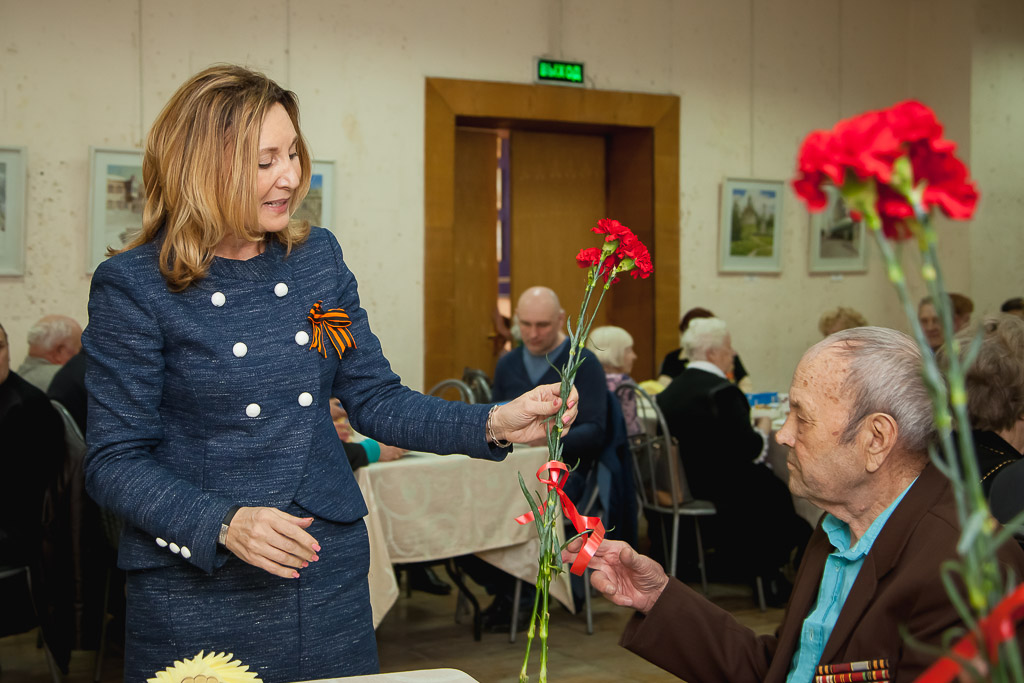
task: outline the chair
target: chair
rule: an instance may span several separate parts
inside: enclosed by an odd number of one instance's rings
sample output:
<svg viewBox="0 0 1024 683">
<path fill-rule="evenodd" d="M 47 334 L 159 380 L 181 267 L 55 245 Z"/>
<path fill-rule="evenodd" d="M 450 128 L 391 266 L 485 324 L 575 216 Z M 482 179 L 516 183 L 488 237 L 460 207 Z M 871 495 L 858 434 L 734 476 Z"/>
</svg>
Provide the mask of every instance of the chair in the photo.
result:
<svg viewBox="0 0 1024 683">
<path fill-rule="evenodd" d="M 30 568 L 27 566 L 0 565 L 0 581 L 16 578 L 23 575 L 30 601 L 34 608 L 36 604 L 34 595 Z M 42 634 L 42 630 L 40 626 L 40 644 L 44 652 L 51 678 L 54 683 L 61 683 L 63 679 L 57 664 L 51 651 Z"/>
<path fill-rule="evenodd" d="M 486 373 L 480 369 L 470 368 L 466 367 L 461 381 L 469 386 L 474 396 L 476 403 L 492 403 L 492 393 L 490 383 L 490 379 Z"/>
<path fill-rule="evenodd" d="M 452 378 L 443 380 L 432 387 L 426 395 L 442 397 L 450 389 L 456 389 L 459 393 L 459 400 L 471 404 L 477 403 L 472 389 L 466 383 L 461 380 Z"/>
<path fill-rule="evenodd" d="M 664 417 L 656 402 L 648 393 L 632 382 L 627 382 L 617 388 L 616 393 L 621 399 L 634 399 L 644 432 L 629 435 L 630 447 L 633 453 L 637 489 L 642 507 L 647 510 L 673 516 L 672 531 L 670 544 L 665 538 L 665 530 L 662 526 L 663 545 L 669 549 L 667 571 L 671 577 L 676 574 L 678 551 L 679 520 L 684 516 L 693 518 L 699 567 L 703 592 L 708 593 L 705 557 L 699 521 L 700 517 L 713 516 L 718 512 L 712 502 L 693 498 L 689 489 L 678 450 L 678 442 L 671 436 Z M 756 576 L 755 581 L 759 611 L 766 611 L 762 577 Z"/>
</svg>

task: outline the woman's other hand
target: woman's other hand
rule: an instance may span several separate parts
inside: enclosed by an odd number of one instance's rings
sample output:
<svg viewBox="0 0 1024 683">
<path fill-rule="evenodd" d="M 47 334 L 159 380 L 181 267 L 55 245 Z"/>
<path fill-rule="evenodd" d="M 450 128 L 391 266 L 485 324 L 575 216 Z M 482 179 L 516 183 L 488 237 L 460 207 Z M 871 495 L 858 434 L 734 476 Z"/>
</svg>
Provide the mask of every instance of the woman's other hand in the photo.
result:
<svg viewBox="0 0 1024 683">
<path fill-rule="evenodd" d="M 283 578 L 299 578 L 298 570 L 307 567 L 308 563 L 317 561 L 320 547 L 315 538 L 305 531 L 313 521 L 312 517 L 298 518 L 275 508 L 263 507 L 241 507 L 232 519 L 226 536 L 225 547 L 245 562 Z"/>
<path fill-rule="evenodd" d="M 539 386 L 508 403 L 501 405 L 492 413 L 490 427 L 492 436 L 500 441 L 510 441 L 516 443 L 541 444 L 546 443 L 549 418 L 555 415 L 561 406 L 560 383 Z M 562 418 L 564 426 L 563 435 L 568 432 L 569 426 L 576 418 L 578 407 L 578 391 L 573 387 L 568 398 L 566 410 Z"/>
</svg>

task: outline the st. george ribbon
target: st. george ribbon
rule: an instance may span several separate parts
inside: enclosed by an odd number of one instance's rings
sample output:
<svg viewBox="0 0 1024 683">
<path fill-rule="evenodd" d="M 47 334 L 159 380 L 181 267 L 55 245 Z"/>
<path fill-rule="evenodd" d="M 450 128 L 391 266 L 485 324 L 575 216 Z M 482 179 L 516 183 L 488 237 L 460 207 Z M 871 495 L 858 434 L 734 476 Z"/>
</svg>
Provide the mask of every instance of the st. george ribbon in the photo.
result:
<svg viewBox="0 0 1024 683">
<path fill-rule="evenodd" d="M 551 460 L 545 463 L 538 470 L 536 475 L 539 481 L 547 486 L 548 491 L 555 490 L 559 496 L 564 514 L 572 523 L 577 533 L 589 533 L 589 537 L 579 552 L 570 569 L 573 574 L 581 577 L 605 536 L 605 529 L 599 517 L 590 517 L 581 515 L 574 504 L 563 490 L 565 482 L 569 475 L 569 469 L 563 462 Z M 522 525 L 534 521 L 534 513 L 531 511 L 515 518 L 516 522 Z M 546 503 L 539 504 L 539 512 L 543 514 Z M 550 472 L 550 477 L 545 477 L 545 472 Z"/>
</svg>

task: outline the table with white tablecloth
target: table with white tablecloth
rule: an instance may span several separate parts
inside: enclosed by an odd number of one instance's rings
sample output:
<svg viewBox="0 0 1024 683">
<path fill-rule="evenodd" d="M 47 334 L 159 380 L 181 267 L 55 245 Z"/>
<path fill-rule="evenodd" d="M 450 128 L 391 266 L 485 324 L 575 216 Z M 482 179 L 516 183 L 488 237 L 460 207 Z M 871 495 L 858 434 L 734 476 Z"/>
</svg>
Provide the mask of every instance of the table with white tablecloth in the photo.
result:
<svg viewBox="0 0 1024 683">
<path fill-rule="evenodd" d="M 432 561 L 474 553 L 486 561 L 532 585 L 536 580 L 539 543 L 534 525 L 518 525 L 513 518 L 530 510 L 517 477 L 521 473 L 531 491 L 545 493 L 535 474 L 547 460 L 547 448 L 516 446 L 511 454 L 502 462 L 473 459 L 463 455 L 438 456 L 433 454 L 411 453 L 396 461 L 372 464 L 355 472 L 368 509 L 366 520 L 370 540 L 371 562 L 369 578 L 374 625 L 378 625 L 397 598 L 399 592 L 391 564 Z M 563 573 L 551 588 L 551 595 L 572 609 L 568 573 Z"/>
<path fill-rule="evenodd" d="M 476 679 L 463 672 L 453 669 L 432 669 L 430 670 L 422 670 L 350 677 L 309 681 L 304 683 L 476 683 Z"/>
</svg>

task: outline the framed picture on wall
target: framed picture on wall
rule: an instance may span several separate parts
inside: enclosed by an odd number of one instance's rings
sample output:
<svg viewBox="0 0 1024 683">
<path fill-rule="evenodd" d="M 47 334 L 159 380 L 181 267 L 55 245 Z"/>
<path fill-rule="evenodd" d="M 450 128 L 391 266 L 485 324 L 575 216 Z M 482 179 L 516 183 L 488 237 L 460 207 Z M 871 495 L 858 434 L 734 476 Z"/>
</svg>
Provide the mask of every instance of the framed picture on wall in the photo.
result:
<svg viewBox="0 0 1024 683">
<path fill-rule="evenodd" d="M 311 225 L 326 228 L 333 230 L 335 221 L 333 211 L 333 197 L 335 165 L 333 161 L 312 161 L 312 174 L 309 193 L 292 217 L 308 220 Z"/>
<path fill-rule="evenodd" d="M 24 274 L 26 174 L 26 152 L 24 147 L 0 147 L 0 276 Z"/>
<path fill-rule="evenodd" d="M 105 259 L 108 247 L 120 248 L 126 245 L 142 227 L 142 218 L 145 199 L 142 171 L 143 152 L 105 149 L 90 147 L 89 237 L 87 272 L 92 272 Z"/>
<path fill-rule="evenodd" d="M 739 179 L 726 179 L 722 186 L 719 261 L 719 270 L 723 272 L 768 273 L 781 273 L 782 211 L 783 181 Z"/>
<path fill-rule="evenodd" d="M 826 273 L 857 272 L 866 270 L 867 235 L 863 222 L 854 221 L 846 204 L 835 187 L 829 186 L 824 189 L 828 197 L 828 203 L 823 211 L 810 214 L 809 272 L 814 273 Z"/>
</svg>

